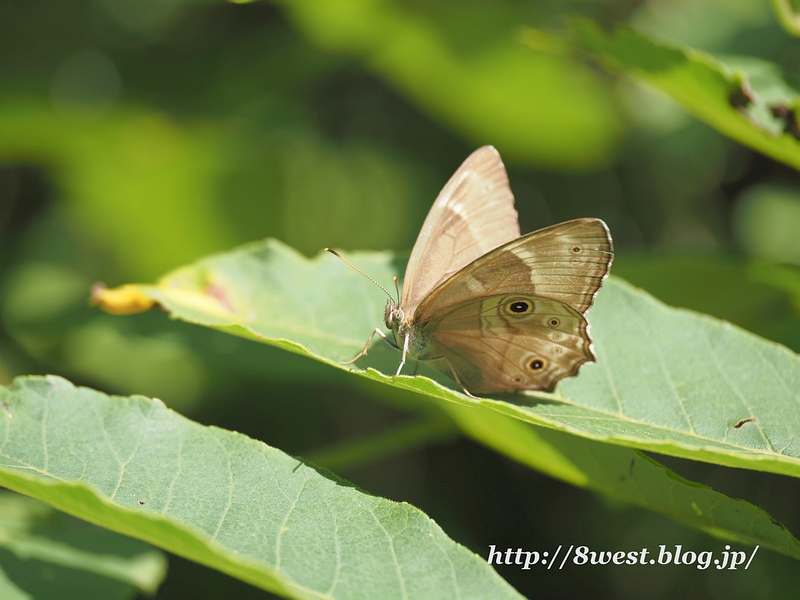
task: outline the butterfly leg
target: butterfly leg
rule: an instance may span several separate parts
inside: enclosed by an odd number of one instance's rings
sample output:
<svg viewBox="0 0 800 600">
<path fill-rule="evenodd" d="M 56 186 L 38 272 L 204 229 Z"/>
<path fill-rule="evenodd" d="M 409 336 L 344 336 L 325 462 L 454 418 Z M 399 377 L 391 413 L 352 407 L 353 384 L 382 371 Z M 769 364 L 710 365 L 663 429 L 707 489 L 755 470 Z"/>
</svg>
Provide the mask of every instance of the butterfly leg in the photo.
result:
<svg viewBox="0 0 800 600">
<path fill-rule="evenodd" d="M 339 361 L 339 364 L 344 365 L 349 365 L 354 363 L 362 357 L 367 355 L 368 348 L 373 340 L 375 334 L 379 335 L 386 341 L 394 347 L 399 349 L 399 347 L 385 334 L 377 327 L 370 335 L 362 351 L 357 354 L 354 358 L 348 361 Z"/>
<path fill-rule="evenodd" d="M 401 361 L 398 368 L 397 373 L 396 371 L 395 377 L 399 376 L 402 369 L 405 364 L 409 346 L 410 335 L 406 334 L 404 341 Z"/>
<path fill-rule="evenodd" d="M 458 383 L 465 395 L 473 399 L 479 400 L 482 399 L 478 397 L 469 392 L 461 381 L 455 369 L 450 361 L 446 356 L 442 356 L 441 358 L 446 361 L 452 373 L 454 379 Z"/>
</svg>

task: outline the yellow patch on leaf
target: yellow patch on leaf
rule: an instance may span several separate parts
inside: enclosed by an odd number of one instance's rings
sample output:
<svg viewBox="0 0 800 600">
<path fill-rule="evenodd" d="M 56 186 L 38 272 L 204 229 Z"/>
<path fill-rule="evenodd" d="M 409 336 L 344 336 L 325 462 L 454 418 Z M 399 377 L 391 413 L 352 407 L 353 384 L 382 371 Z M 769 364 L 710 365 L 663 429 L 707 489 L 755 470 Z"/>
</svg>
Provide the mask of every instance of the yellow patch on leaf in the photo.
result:
<svg viewBox="0 0 800 600">
<path fill-rule="evenodd" d="M 105 311 L 111 314 L 118 315 L 125 315 L 134 314 L 145 311 L 151 308 L 156 302 L 141 292 L 139 286 L 128 284 L 112 289 L 107 288 L 104 283 L 97 283 L 92 286 L 91 295 L 91 303 L 98 306 Z"/>
</svg>

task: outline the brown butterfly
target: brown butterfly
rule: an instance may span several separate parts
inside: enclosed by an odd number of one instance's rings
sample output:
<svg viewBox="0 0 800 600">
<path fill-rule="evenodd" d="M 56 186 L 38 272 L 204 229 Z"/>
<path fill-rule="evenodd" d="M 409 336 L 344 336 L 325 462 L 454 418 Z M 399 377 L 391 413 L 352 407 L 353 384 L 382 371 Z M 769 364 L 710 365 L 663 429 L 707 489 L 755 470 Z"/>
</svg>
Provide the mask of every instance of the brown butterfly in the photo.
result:
<svg viewBox="0 0 800 600">
<path fill-rule="evenodd" d="M 407 359 L 429 361 L 434 368 L 454 378 L 465 393 L 528 390 L 552 391 L 559 379 L 575 375 L 582 364 L 596 360 L 585 315 L 609 271 L 613 256 L 613 243 L 607 226 L 600 219 L 584 218 L 557 224 L 520 237 L 518 218 L 504 165 L 496 149 L 486 145 L 469 156 L 445 185 L 430 210 L 410 256 L 399 304 L 391 296 L 385 312 L 385 324 L 393 333 L 395 347 L 403 349 L 398 375 Z M 361 352 L 348 365 L 365 355 L 375 333 L 392 343 L 378 328 L 370 336 Z"/>
</svg>

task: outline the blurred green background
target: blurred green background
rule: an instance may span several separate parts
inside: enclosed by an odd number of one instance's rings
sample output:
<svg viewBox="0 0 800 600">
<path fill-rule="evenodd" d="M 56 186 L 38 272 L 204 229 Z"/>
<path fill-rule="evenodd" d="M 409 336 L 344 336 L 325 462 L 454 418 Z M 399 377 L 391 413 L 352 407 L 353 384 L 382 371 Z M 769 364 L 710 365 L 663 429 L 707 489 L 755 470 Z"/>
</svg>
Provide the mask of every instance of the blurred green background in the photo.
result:
<svg viewBox="0 0 800 600">
<path fill-rule="evenodd" d="M 420 401 L 368 386 L 311 361 L 231 336 L 172 321 L 160 310 L 121 318 L 104 314 L 86 302 L 91 283 L 150 282 L 174 267 L 251 240 L 273 236 L 312 256 L 325 247 L 408 251 L 436 194 L 461 161 L 480 144 L 494 144 L 506 161 L 524 233 L 569 218 L 595 216 L 608 222 L 618 251 L 612 271 L 673 305 L 704 311 L 800 351 L 800 175 L 695 121 L 661 95 L 626 78 L 613 78 L 581 55 L 566 50 L 562 35 L 571 15 L 587 16 L 607 27 L 626 22 L 658 40 L 687 45 L 780 73 L 790 87 L 800 75 L 800 42 L 783 31 L 763 0 L 547 1 L 397 0 L 253 3 L 100 0 L 20 2 L 1 0 L 0 19 L 0 383 L 20 374 L 53 373 L 110 393 L 151 395 L 195 420 L 241 431 L 293 454 L 323 458 L 340 444 L 400 427 L 428 408 Z M 334 470 L 371 493 L 412 503 L 427 512 L 455 539 L 484 556 L 489 544 L 541 550 L 574 542 L 607 551 L 678 543 L 697 552 L 719 548 L 720 542 L 645 511 L 618 505 L 540 475 L 443 428 L 414 448 L 367 463 L 340 464 Z M 527 597 L 708 598 L 796 597 L 796 562 L 763 552 L 748 572 L 697 571 L 689 568 L 587 567 L 580 572 L 523 572 L 507 567 L 499 572 Z M 756 503 L 798 535 L 800 486 L 787 478 L 657 457 L 682 475 Z M 157 598 L 264 597 L 264 593 L 213 571 L 170 556 L 170 573 Z"/>
</svg>

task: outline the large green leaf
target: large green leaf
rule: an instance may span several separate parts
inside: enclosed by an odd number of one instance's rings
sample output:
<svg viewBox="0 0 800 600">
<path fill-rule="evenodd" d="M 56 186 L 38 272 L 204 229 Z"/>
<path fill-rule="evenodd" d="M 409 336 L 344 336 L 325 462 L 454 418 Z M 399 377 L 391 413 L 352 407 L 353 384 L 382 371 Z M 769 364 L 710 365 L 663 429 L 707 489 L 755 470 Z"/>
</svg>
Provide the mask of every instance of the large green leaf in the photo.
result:
<svg viewBox="0 0 800 600">
<path fill-rule="evenodd" d="M 88 524 L 63 514 L 40 502 L 9 492 L 1 492 L 0 497 L 0 598 L 11 600 L 35 598 L 85 598 L 89 589 L 94 599 L 132 598 L 139 590 L 153 593 L 166 575 L 166 559 L 162 553 L 143 543 Z"/>
<path fill-rule="evenodd" d="M 659 43 L 630 29 L 620 28 L 613 34 L 608 34 L 588 20 L 576 20 L 575 27 L 579 44 L 590 52 L 612 71 L 627 74 L 651 85 L 664 92 L 687 111 L 725 135 L 789 165 L 800 169 L 800 132 L 797 128 L 795 113 L 800 103 L 800 97 L 782 92 L 775 96 L 776 81 L 763 90 L 763 98 L 751 83 L 744 69 L 734 68 L 707 54 L 694 49 L 674 47 Z"/>
<path fill-rule="evenodd" d="M 10 388 L 1 388 L 2 416 L 0 427 L 0 485 L 43 500 L 64 511 L 117 532 L 134 536 L 272 591 L 297 598 L 371 598 L 520 597 L 481 558 L 449 539 L 433 521 L 414 507 L 367 495 L 349 484 L 266 445 L 236 433 L 193 423 L 166 408 L 161 401 L 140 397 L 111 397 L 86 388 L 77 388 L 64 379 L 53 377 L 18 378 Z"/>
<path fill-rule="evenodd" d="M 455 384 L 420 365 L 425 376 L 392 376 L 400 357 L 384 343 L 377 344 L 352 370 L 367 378 L 472 407 L 496 411 L 533 423 L 605 441 L 720 464 L 800 476 L 800 410 L 800 360 L 794 352 L 710 317 L 669 307 L 613 276 L 607 281 L 589 315 L 599 362 L 585 365 L 578 376 L 562 381 L 554 393 L 508 394 L 474 401 L 463 395 Z M 276 241 L 265 241 L 207 258 L 168 275 L 155 286 L 139 286 L 139 290 L 162 304 L 175 317 L 267 342 L 341 368 L 337 361 L 354 357 L 373 328 L 380 325 L 385 298 L 369 281 L 328 255 L 309 260 Z M 390 253 L 360 253 L 348 257 L 380 281 L 389 282 L 400 266 Z"/>
</svg>

